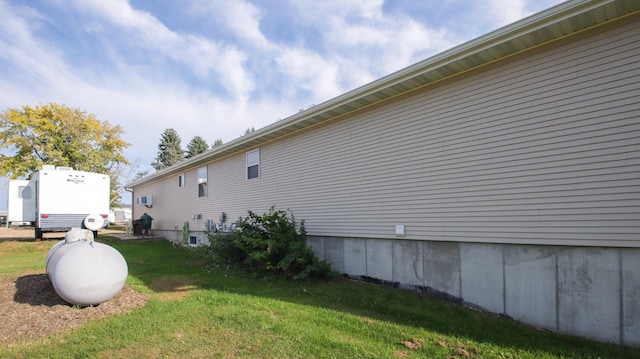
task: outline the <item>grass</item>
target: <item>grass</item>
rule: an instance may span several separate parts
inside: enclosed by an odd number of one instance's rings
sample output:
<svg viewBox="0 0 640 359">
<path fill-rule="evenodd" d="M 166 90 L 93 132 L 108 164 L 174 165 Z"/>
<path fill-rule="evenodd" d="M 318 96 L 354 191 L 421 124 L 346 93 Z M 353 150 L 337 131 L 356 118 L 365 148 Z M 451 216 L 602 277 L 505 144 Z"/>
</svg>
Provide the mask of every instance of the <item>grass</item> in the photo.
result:
<svg viewBox="0 0 640 359">
<path fill-rule="evenodd" d="M 149 304 L 124 316 L 107 318 L 87 325 L 70 333 L 56 335 L 37 340 L 13 342 L 0 348 L 0 358 L 230 358 L 240 357 L 255 358 L 639 358 L 640 350 L 539 331 L 508 319 L 468 309 L 459 305 L 391 288 L 350 281 L 344 278 L 320 282 L 291 282 L 276 278 L 260 278 L 214 266 L 195 250 L 178 248 L 165 241 L 139 241 L 121 242 L 108 236 L 98 239 L 117 248 L 127 260 L 129 267 L 128 285 L 150 296 Z M 44 257 L 54 242 L 22 242 L 0 241 L 0 279 L 12 278 L 43 270 Z"/>
</svg>

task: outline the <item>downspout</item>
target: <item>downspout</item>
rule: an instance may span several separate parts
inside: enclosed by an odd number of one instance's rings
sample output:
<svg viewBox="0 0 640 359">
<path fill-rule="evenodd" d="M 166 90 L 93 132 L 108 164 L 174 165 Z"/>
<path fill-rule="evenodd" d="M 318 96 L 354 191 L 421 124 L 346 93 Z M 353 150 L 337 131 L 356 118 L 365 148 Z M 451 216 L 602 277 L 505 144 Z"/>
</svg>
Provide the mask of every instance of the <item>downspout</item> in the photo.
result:
<svg viewBox="0 0 640 359">
<path fill-rule="evenodd" d="M 133 189 L 130 189 L 125 186 L 126 187 L 123 187 L 125 191 L 130 192 L 131 194 L 131 207 L 132 211 L 131 216 L 131 220 L 133 220 L 133 218 L 136 218 L 134 214 L 134 207 L 135 209 L 134 202 L 134 193 Z"/>
</svg>

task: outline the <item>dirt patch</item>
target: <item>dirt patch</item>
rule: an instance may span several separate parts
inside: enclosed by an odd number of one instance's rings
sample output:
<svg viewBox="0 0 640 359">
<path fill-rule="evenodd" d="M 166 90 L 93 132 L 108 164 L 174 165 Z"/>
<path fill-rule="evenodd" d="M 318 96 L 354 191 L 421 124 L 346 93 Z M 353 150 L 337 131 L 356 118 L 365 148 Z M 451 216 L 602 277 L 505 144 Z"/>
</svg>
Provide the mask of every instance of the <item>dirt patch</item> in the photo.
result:
<svg viewBox="0 0 640 359">
<path fill-rule="evenodd" d="M 65 332 L 83 325 L 91 321 L 114 315 L 122 315 L 128 313 L 134 309 L 146 305 L 148 298 L 129 287 L 125 286 L 120 293 L 110 300 L 95 307 L 77 308 L 63 301 L 55 292 L 46 274 L 31 274 L 8 280 L 0 280 L 0 342 L 7 342 L 22 338 L 31 339 L 43 337 L 55 333 Z"/>
<path fill-rule="evenodd" d="M 0 241 L 15 240 L 35 240 L 35 231 L 33 227 L 25 226 L 12 226 L 8 227 L 4 226 L 0 226 Z M 43 238 L 48 240 L 57 239 L 61 240 L 65 238 L 65 232 L 52 232 L 48 233 L 44 233 Z M 105 235 L 123 233 L 123 230 L 113 229 L 101 229 L 98 234 Z"/>
<path fill-rule="evenodd" d="M 33 227 L 12 227 L 0 226 L 0 240 L 19 239 L 35 239 L 35 231 Z M 64 237 L 64 234 L 61 236 Z"/>
<path fill-rule="evenodd" d="M 159 299 L 165 301 L 175 301 L 183 299 L 195 291 L 198 288 L 187 280 L 179 278 L 163 277 L 155 279 L 150 283 L 149 288 L 156 292 L 160 293 Z"/>
</svg>

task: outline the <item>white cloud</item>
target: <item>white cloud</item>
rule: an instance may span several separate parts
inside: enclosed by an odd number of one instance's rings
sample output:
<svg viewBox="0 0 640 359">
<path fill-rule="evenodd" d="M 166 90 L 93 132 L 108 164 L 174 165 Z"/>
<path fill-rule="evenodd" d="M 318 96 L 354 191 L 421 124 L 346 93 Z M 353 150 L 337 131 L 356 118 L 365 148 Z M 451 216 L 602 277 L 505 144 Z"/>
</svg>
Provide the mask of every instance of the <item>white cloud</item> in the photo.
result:
<svg viewBox="0 0 640 359">
<path fill-rule="evenodd" d="M 279 56 L 278 64 L 281 70 L 304 81 L 305 89 L 314 92 L 314 101 L 325 100 L 407 66 L 447 48 L 453 44 L 448 33 L 441 29 L 431 28 L 408 15 L 388 14 L 383 11 L 383 1 L 377 0 L 366 1 L 351 0 L 341 1 L 289 2 L 296 16 L 296 24 L 303 24 L 311 34 L 303 42 L 304 48 L 289 49 Z M 321 74 L 313 75 L 317 71 L 325 71 Z"/>
<path fill-rule="evenodd" d="M 501 26 L 511 23 L 525 16 L 526 12 L 525 7 L 527 1 L 521 0 L 488 0 L 486 4 L 484 4 L 486 11 L 492 22 Z"/>
<path fill-rule="evenodd" d="M 494 28 L 506 25 L 521 19 L 541 10 L 551 7 L 551 6 L 560 2 L 556 0 L 540 0 L 536 1 L 526 0 L 487 0 L 486 7 L 488 16 L 486 20 Z"/>
<path fill-rule="evenodd" d="M 271 46 L 270 42 L 260 30 L 260 23 L 263 13 L 258 7 L 249 2 L 241 0 L 228 1 L 224 0 L 215 0 L 217 1 L 196 2 L 192 4 L 191 13 L 201 18 L 205 17 L 210 19 L 213 18 L 216 22 L 221 24 L 240 39 L 247 41 L 253 46 L 265 49 Z"/>
<path fill-rule="evenodd" d="M 113 0 L 109 1 L 95 0 L 69 0 L 69 5 L 89 13 L 93 16 L 102 17 L 125 29 L 131 29 L 133 33 L 141 37 L 148 42 L 148 45 L 160 48 L 165 47 L 169 49 L 179 41 L 178 35 L 169 30 L 166 26 L 149 13 L 133 9 L 127 0 Z"/>
<path fill-rule="evenodd" d="M 333 18 L 338 18 L 349 19 L 352 21 L 360 21 L 365 20 L 370 21 L 374 21 L 383 17 L 382 8 L 384 1 L 380 0 L 356 0 L 324 1 L 302 2 L 300 1 L 292 0 L 287 3 L 294 9 L 296 14 L 302 18 L 297 21 L 311 22 L 318 24 L 325 24 Z"/>
<path fill-rule="evenodd" d="M 149 13 L 133 9 L 126 0 L 115 0 L 107 2 L 99 0 L 77 0 L 78 8 L 84 10 L 92 16 L 101 18 L 116 26 L 116 30 L 125 33 L 122 39 L 132 38 L 140 40 L 136 44 L 146 47 L 148 51 L 156 52 L 157 56 L 165 57 L 184 64 L 190 68 L 197 77 L 204 81 L 215 80 L 228 91 L 230 96 L 247 97 L 253 88 L 252 79 L 246 72 L 243 66 L 247 56 L 234 45 L 224 45 L 210 39 L 188 34 L 180 34 L 171 30 Z"/>
<path fill-rule="evenodd" d="M 54 83 L 61 80 L 54 68 L 61 66 L 60 53 L 56 48 L 39 42 L 32 34 L 32 32 L 44 18 L 39 14 L 27 8 L 19 7 L 12 7 L 4 2 L 0 2 L 0 13 L 13 14 L 18 16 L 6 16 L 0 23 L 0 58 L 18 68 L 17 69 L 3 74 L 5 80 L 11 79 L 24 86 L 29 86 L 43 80 Z M 12 93 L 8 90 L 7 94 Z"/>
<path fill-rule="evenodd" d="M 282 73 L 287 80 L 286 86 L 292 91 L 288 96 L 295 96 L 295 92 L 303 90 L 311 94 L 310 97 L 312 101 L 323 101 L 335 96 L 342 90 L 337 81 L 338 70 L 336 64 L 314 52 L 309 51 L 301 48 L 282 48 L 276 59 L 278 71 Z"/>
</svg>

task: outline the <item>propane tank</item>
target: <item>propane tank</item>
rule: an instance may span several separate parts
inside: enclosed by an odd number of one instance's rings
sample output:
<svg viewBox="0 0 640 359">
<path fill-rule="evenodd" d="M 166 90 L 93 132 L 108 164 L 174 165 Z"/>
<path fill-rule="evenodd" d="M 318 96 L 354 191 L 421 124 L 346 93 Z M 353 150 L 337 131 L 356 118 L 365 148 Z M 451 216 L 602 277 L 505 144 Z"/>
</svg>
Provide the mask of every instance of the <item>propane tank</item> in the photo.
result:
<svg viewBox="0 0 640 359">
<path fill-rule="evenodd" d="M 128 273 L 128 268 L 124 257 L 114 248 L 105 244 L 94 242 L 92 231 L 78 228 L 74 228 L 65 234 L 65 239 L 54 245 L 48 253 L 46 259 L 46 268 L 48 277 L 58 295 L 68 303 L 81 306 L 97 305 L 110 299 L 117 295 L 124 286 Z"/>
</svg>

